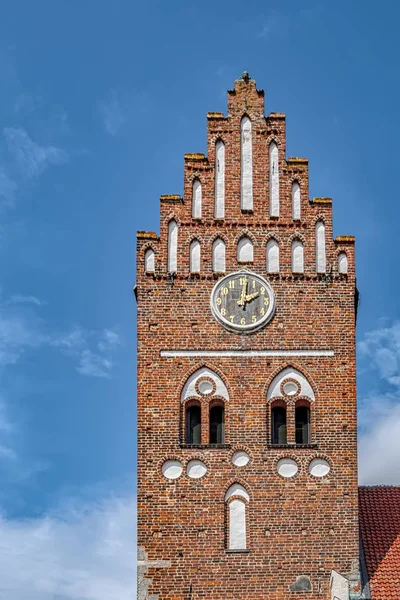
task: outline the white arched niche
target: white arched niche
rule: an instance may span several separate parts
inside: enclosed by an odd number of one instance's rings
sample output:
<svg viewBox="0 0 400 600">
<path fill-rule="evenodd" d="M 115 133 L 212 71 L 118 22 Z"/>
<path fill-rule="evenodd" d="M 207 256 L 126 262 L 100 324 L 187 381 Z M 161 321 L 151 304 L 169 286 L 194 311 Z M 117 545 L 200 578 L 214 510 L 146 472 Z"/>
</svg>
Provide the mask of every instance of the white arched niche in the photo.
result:
<svg viewBox="0 0 400 600">
<path fill-rule="evenodd" d="M 221 238 L 217 238 L 213 243 L 212 250 L 212 264 L 214 272 L 225 272 L 225 242 Z"/>
<path fill-rule="evenodd" d="M 300 186 L 298 182 L 294 181 L 292 184 L 292 216 L 293 220 L 299 220 L 301 217 L 301 203 Z"/>
<path fill-rule="evenodd" d="M 150 273 L 155 271 L 155 254 L 152 248 L 148 248 L 145 253 L 144 262 L 145 260 L 145 271 Z"/>
<path fill-rule="evenodd" d="M 225 146 L 222 140 L 218 140 L 215 147 L 215 207 L 214 214 L 215 218 L 224 218 L 225 192 Z"/>
<path fill-rule="evenodd" d="M 207 381 L 211 379 L 214 384 L 213 388 L 215 388 L 214 395 L 221 397 L 228 401 L 229 401 L 229 396 L 227 388 L 225 384 L 219 375 L 207 367 L 202 367 L 190 375 L 182 389 L 181 398 L 182 404 L 187 398 L 198 397 L 202 397 L 198 390 L 202 391 L 200 383 L 203 380 Z"/>
<path fill-rule="evenodd" d="M 238 241 L 237 252 L 237 258 L 238 262 L 253 262 L 253 258 L 254 254 L 253 249 L 253 244 L 251 240 L 247 237 L 243 237 Z"/>
<path fill-rule="evenodd" d="M 253 210 L 253 184 L 252 161 L 252 126 L 251 121 L 246 114 L 241 121 L 241 210 Z"/>
<path fill-rule="evenodd" d="M 298 389 L 297 394 L 302 397 L 306 397 L 313 401 L 315 400 L 315 394 L 311 385 L 303 374 L 295 368 L 290 366 L 284 369 L 275 376 L 268 389 L 267 396 L 267 400 L 269 401 L 275 398 L 281 398 L 285 395 L 282 390 L 282 385 L 287 379 L 292 380 L 298 383 Z M 292 395 L 290 391 L 288 395 Z M 283 386 L 284 389 L 287 386 Z"/>
<path fill-rule="evenodd" d="M 338 272 L 342 274 L 347 274 L 348 272 L 348 260 L 347 256 L 345 252 L 341 252 L 338 256 Z"/>
<path fill-rule="evenodd" d="M 304 273 L 304 248 L 303 244 L 300 239 L 295 239 L 292 243 L 291 253 L 292 255 L 292 273 Z"/>
<path fill-rule="evenodd" d="M 230 487 L 225 496 L 225 503 L 227 503 L 228 533 L 228 550 L 247 550 L 246 520 L 246 512 L 247 504 L 250 500 L 249 495 L 245 488 L 236 482 Z"/>
<path fill-rule="evenodd" d="M 178 233 L 178 226 L 175 220 L 171 220 L 168 225 L 168 273 L 177 273 L 177 255 Z"/>
<path fill-rule="evenodd" d="M 273 238 L 268 241 L 266 248 L 266 268 L 267 272 L 271 273 L 275 273 L 279 272 L 279 246 L 277 241 Z"/>
<path fill-rule="evenodd" d="M 192 192 L 192 218 L 201 218 L 202 214 L 202 188 L 200 180 L 197 178 L 193 181 Z"/>
<path fill-rule="evenodd" d="M 279 204 L 279 163 L 278 148 L 276 142 L 271 142 L 269 149 L 269 181 L 270 203 L 270 216 L 279 216 L 280 207 Z"/>
<path fill-rule="evenodd" d="M 321 221 L 317 221 L 315 230 L 316 238 L 316 269 L 317 273 L 326 273 L 326 261 L 325 238 L 325 224 Z"/>
<path fill-rule="evenodd" d="M 200 242 L 197 240 L 193 240 L 190 245 L 190 272 L 195 273 L 200 272 L 201 249 Z"/>
</svg>

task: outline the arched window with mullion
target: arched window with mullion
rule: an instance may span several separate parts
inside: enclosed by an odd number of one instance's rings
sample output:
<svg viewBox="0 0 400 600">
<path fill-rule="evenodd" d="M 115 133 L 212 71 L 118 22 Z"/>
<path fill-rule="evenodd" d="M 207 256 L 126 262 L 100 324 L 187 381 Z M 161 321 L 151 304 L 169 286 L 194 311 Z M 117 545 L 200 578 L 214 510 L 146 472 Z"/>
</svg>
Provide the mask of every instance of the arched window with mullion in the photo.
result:
<svg viewBox="0 0 400 600">
<path fill-rule="evenodd" d="M 186 444 L 194 444 L 196 445 L 201 444 L 201 409 L 200 404 L 195 404 L 190 405 L 186 409 Z"/>
<path fill-rule="evenodd" d="M 223 444 L 225 440 L 225 434 L 224 411 L 224 406 L 220 405 L 215 405 L 210 408 L 209 419 L 209 444 Z"/>
<path fill-rule="evenodd" d="M 307 444 L 311 443 L 310 411 L 309 406 L 304 405 L 300 405 L 295 407 L 295 428 L 296 444 Z"/>
<path fill-rule="evenodd" d="M 286 408 L 281 405 L 277 405 L 272 407 L 271 414 L 271 443 L 279 445 L 288 443 L 287 442 Z"/>
</svg>

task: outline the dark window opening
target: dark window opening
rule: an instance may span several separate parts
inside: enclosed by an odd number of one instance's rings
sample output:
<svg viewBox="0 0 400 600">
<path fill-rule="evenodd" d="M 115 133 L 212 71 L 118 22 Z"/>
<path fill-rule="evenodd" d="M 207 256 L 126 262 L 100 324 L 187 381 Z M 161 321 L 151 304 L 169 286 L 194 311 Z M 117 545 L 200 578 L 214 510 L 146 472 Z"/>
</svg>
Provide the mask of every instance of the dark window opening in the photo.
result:
<svg viewBox="0 0 400 600">
<path fill-rule="evenodd" d="M 200 406 L 194 405 L 187 408 L 186 413 L 186 444 L 201 444 L 201 411 Z"/>
<path fill-rule="evenodd" d="M 299 406 L 301 407 L 296 407 L 295 412 L 296 434 L 296 444 L 307 444 L 311 443 L 310 426 L 310 411 L 309 407 L 305 406 Z"/>
<path fill-rule="evenodd" d="M 279 406 L 277 406 L 272 409 L 272 444 L 287 444 L 286 418 L 286 408 Z"/>
<path fill-rule="evenodd" d="M 209 440 L 211 444 L 224 444 L 224 407 L 220 406 L 215 406 L 210 409 L 210 440 Z"/>
</svg>

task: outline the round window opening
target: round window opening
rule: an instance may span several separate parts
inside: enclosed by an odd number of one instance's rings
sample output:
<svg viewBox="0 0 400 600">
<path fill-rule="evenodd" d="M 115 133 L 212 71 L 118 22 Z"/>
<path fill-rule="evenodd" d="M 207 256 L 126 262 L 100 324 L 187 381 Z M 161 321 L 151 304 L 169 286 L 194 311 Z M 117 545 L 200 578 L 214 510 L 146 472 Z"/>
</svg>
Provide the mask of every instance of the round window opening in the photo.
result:
<svg viewBox="0 0 400 600">
<path fill-rule="evenodd" d="M 198 388 L 201 393 L 206 395 L 210 394 L 213 390 L 213 384 L 208 380 L 201 380 L 198 385 Z"/>
<path fill-rule="evenodd" d="M 292 396 L 298 393 L 299 389 L 299 388 L 298 384 L 292 381 L 287 381 L 283 386 L 283 392 L 288 396 Z"/>
</svg>

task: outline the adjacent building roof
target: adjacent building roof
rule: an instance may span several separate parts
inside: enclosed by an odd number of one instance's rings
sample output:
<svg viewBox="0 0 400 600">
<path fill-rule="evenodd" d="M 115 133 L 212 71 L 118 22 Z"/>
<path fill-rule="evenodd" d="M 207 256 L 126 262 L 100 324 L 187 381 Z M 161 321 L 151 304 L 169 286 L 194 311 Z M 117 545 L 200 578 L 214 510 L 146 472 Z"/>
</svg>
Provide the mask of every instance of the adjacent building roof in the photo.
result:
<svg viewBox="0 0 400 600">
<path fill-rule="evenodd" d="M 359 487 L 359 516 L 361 540 L 365 563 L 366 574 L 368 579 L 372 600 L 400 600 L 400 486 L 379 486 L 375 487 Z"/>
</svg>

